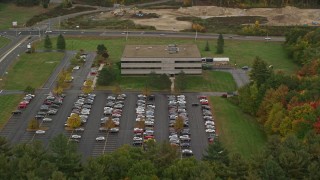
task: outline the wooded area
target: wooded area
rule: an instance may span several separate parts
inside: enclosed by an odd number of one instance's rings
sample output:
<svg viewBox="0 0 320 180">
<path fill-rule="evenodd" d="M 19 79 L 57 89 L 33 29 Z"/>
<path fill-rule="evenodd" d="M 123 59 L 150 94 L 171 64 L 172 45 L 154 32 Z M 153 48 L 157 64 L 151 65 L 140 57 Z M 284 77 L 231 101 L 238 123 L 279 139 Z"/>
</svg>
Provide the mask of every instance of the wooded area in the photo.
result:
<svg viewBox="0 0 320 180">
<path fill-rule="evenodd" d="M 0 179 L 51 179 L 55 180 L 74 179 L 166 179 L 204 179 L 202 180 L 216 179 L 320 179 L 319 165 L 320 136 L 311 131 L 306 136 L 303 141 L 298 140 L 295 136 L 289 136 L 285 139 L 281 139 L 276 136 L 270 137 L 267 145 L 264 151 L 253 156 L 251 160 L 246 160 L 239 154 L 231 154 L 217 141 L 209 146 L 206 154 L 202 160 L 198 161 L 193 158 L 180 158 L 178 147 L 165 143 L 157 143 L 150 141 L 141 148 L 125 145 L 112 153 L 102 155 L 96 158 L 91 158 L 81 163 L 81 155 L 76 152 L 76 142 L 68 142 L 68 138 L 61 134 L 51 140 L 48 149 L 44 148 L 43 144 L 37 141 L 27 144 L 19 144 L 12 146 L 6 142 L 4 138 L 0 137 Z"/>
<path fill-rule="evenodd" d="M 318 133 L 320 133 L 320 72 L 320 60 L 318 52 L 320 43 L 319 45 L 320 30 L 316 30 L 311 32 L 306 32 L 303 30 L 296 29 L 288 33 L 286 40 L 285 47 L 288 51 L 288 55 L 292 56 L 294 61 L 302 66 L 300 70 L 295 74 L 290 76 L 280 72 L 273 72 L 273 65 L 269 65 L 258 57 L 254 61 L 250 75 L 252 82 L 239 90 L 239 96 L 232 100 L 241 107 L 243 111 L 257 117 L 259 121 L 264 127 L 267 134 L 271 135 L 276 134 L 284 137 L 293 134 L 302 139 L 309 131 L 315 130 Z"/>
</svg>

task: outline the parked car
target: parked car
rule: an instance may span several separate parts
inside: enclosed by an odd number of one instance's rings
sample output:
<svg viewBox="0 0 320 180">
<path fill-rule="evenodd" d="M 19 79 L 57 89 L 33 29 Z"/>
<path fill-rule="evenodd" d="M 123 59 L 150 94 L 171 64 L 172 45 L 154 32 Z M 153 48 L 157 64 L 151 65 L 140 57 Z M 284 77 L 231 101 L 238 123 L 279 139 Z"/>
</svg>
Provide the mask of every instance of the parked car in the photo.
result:
<svg viewBox="0 0 320 180">
<path fill-rule="evenodd" d="M 43 118 L 43 122 L 51 122 L 53 120 L 50 118 Z"/>
<path fill-rule="evenodd" d="M 42 130 L 38 130 L 34 133 L 39 134 L 45 134 L 46 131 Z"/>
<path fill-rule="evenodd" d="M 96 141 L 105 141 L 105 137 L 103 136 L 98 136 L 96 139 Z"/>
<path fill-rule="evenodd" d="M 12 111 L 13 116 L 14 115 L 18 115 L 22 114 L 22 111 L 20 110 L 14 110 L 16 111 Z"/>
</svg>

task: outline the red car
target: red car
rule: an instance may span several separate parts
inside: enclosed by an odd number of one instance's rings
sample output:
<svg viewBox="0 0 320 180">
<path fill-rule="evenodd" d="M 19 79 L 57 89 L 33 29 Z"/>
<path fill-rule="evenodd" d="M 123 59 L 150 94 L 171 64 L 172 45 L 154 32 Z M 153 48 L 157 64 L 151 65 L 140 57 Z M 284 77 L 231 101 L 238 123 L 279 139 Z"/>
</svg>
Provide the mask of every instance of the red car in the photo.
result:
<svg viewBox="0 0 320 180">
<path fill-rule="evenodd" d="M 143 133 L 143 129 L 138 128 L 134 128 L 134 133 Z"/>
<path fill-rule="evenodd" d="M 207 96 L 201 96 L 197 97 L 200 99 L 207 99 Z"/>
<path fill-rule="evenodd" d="M 21 109 L 22 109 L 26 108 L 28 104 L 25 102 L 20 102 L 19 106 L 17 106 Z"/>
<path fill-rule="evenodd" d="M 150 135 L 146 135 L 148 136 L 144 136 L 144 140 L 145 138 L 146 140 L 149 139 L 154 139 L 154 136 Z"/>
</svg>

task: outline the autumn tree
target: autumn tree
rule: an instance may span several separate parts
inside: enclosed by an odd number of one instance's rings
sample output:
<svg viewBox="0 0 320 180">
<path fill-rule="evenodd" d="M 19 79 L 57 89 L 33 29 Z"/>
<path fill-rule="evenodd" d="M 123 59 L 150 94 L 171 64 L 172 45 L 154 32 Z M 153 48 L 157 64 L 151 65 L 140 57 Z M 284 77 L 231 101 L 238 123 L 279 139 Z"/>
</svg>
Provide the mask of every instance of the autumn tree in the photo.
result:
<svg viewBox="0 0 320 180">
<path fill-rule="evenodd" d="M 192 24 L 192 28 L 194 31 L 201 32 L 205 32 L 206 31 L 205 27 L 199 24 L 195 23 Z"/>
<path fill-rule="evenodd" d="M 117 83 L 114 88 L 113 91 L 114 94 L 118 95 L 122 93 L 122 90 L 119 84 Z"/>
<path fill-rule="evenodd" d="M 28 128 L 34 130 L 39 129 L 40 126 L 39 121 L 34 118 L 30 121 L 29 120 L 28 127 Z"/>
<path fill-rule="evenodd" d="M 104 126 L 107 130 L 108 131 L 112 128 L 116 127 L 116 125 L 114 121 L 113 122 L 112 117 L 109 117 L 105 124 L 104 125 Z"/>
<path fill-rule="evenodd" d="M 79 115 L 77 114 L 73 114 L 67 119 L 67 123 L 68 127 L 73 128 L 73 129 L 79 127 L 81 124 L 81 119 Z"/>
<path fill-rule="evenodd" d="M 216 53 L 219 54 L 223 54 L 224 52 L 224 39 L 222 34 L 219 34 L 219 36 L 217 42 L 217 49 Z"/>
<path fill-rule="evenodd" d="M 136 128 L 144 129 L 145 127 L 145 120 L 141 118 L 139 122 L 138 120 L 136 123 L 136 127 L 135 125 Z"/>
<path fill-rule="evenodd" d="M 88 94 L 92 92 L 93 90 L 93 86 L 92 88 L 93 82 L 92 80 L 86 80 L 83 87 L 82 86 L 82 91 L 84 94 Z"/>
<path fill-rule="evenodd" d="M 179 116 L 176 118 L 176 120 L 173 127 L 174 127 L 175 131 L 179 133 L 180 133 L 184 126 L 184 121 L 183 117 Z"/>
</svg>

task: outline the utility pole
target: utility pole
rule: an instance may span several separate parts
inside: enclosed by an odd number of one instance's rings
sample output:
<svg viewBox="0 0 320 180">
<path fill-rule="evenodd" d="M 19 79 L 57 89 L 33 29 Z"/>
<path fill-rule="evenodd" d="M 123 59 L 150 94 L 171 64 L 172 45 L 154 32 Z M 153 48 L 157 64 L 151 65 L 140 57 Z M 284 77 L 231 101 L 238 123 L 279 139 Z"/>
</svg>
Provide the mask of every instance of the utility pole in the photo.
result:
<svg viewBox="0 0 320 180">
<path fill-rule="evenodd" d="M 128 25 L 127 28 L 126 40 L 127 42 L 128 36 Z"/>
</svg>

